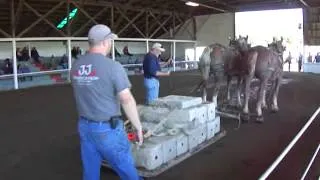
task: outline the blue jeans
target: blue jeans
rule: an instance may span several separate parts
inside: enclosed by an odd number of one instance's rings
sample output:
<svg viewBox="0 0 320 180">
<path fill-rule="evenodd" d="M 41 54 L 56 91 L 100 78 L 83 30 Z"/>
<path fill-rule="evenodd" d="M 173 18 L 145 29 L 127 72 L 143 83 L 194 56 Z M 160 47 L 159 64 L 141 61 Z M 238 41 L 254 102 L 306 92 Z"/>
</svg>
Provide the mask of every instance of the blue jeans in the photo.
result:
<svg viewBox="0 0 320 180">
<path fill-rule="evenodd" d="M 80 118 L 78 125 L 78 129 L 80 137 L 81 153 L 82 162 L 83 168 L 83 180 L 100 180 L 100 169 L 103 158 L 116 172 L 120 176 L 121 180 L 139 180 L 140 178 L 136 169 L 133 157 L 132 158 L 130 143 L 124 130 L 122 121 L 120 121 L 115 129 L 111 128 L 109 123 L 95 122 L 90 121 L 84 118 Z"/>
<path fill-rule="evenodd" d="M 146 92 L 146 104 L 148 104 L 153 101 L 157 99 L 159 95 L 159 90 L 160 84 L 158 79 L 154 78 L 144 78 L 144 85 Z"/>
</svg>

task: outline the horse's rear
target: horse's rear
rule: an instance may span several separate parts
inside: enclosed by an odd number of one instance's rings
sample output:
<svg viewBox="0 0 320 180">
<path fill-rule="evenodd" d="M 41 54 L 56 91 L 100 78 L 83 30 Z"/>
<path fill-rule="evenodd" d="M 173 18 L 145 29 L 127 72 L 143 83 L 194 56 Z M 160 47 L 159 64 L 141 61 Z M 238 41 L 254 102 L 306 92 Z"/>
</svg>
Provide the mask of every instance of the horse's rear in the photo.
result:
<svg viewBox="0 0 320 180">
<path fill-rule="evenodd" d="M 257 60 L 257 62 L 255 66 L 255 77 L 256 77 L 261 80 L 261 79 L 274 80 L 279 74 L 282 70 L 282 67 L 281 60 L 277 53 L 273 51 L 272 50 L 262 46 L 255 46 L 257 47 L 253 47 L 253 50 L 257 51 L 258 55 Z"/>
<path fill-rule="evenodd" d="M 198 65 L 202 78 L 202 82 L 198 85 L 201 86 L 203 91 L 202 92 L 202 96 L 203 102 L 205 102 L 207 98 L 207 86 L 210 76 L 213 76 L 214 82 L 215 82 L 215 86 L 213 94 L 213 96 L 217 96 L 220 86 L 223 80 L 224 72 L 223 65 L 224 67 L 224 56 L 226 51 L 226 47 L 218 43 L 214 43 L 206 47 L 200 57 Z M 212 99 L 214 100 L 217 98 L 213 97 Z"/>
<path fill-rule="evenodd" d="M 258 121 L 261 122 L 263 121 L 262 112 L 262 108 L 267 108 L 266 99 L 266 90 L 268 81 L 271 81 L 273 85 L 272 92 L 271 91 L 272 98 L 272 102 L 271 107 L 272 111 L 278 111 L 277 98 L 281 79 L 282 75 L 282 66 L 281 59 L 277 53 L 270 49 L 262 46 L 257 46 L 252 48 L 258 53 L 257 60 L 255 67 L 255 69 L 254 76 L 260 80 L 260 88 L 258 93 L 257 110 Z"/>
</svg>

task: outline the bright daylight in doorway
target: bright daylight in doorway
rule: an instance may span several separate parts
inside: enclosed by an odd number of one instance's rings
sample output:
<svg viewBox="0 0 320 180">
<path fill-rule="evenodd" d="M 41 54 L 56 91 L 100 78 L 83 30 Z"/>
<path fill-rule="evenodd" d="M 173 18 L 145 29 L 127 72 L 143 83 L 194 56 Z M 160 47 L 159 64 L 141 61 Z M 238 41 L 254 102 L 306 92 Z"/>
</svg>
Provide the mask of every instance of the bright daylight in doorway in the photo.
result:
<svg viewBox="0 0 320 180">
<path fill-rule="evenodd" d="M 288 57 L 290 51 L 293 58 L 291 68 L 292 71 L 297 71 L 297 60 L 300 53 L 304 53 L 303 50 L 303 12 L 300 8 L 298 9 L 293 9 L 271 10 L 261 11 L 239 12 L 235 14 L 235 33 L 237 37 L 240 35 L 244 36 L 249 35 L 249 41 L 253 46 L 257 45 L 261 45 L 265 46 L 272 41 L 273 37 L 280 39 L 282 35 L 284 39 L 285 46 L 287 47 L 287 51 L 284 54 L 284 60 Z M 288 70 L 288 64 L 285 63 L 284 70 Z"/>
</svg>

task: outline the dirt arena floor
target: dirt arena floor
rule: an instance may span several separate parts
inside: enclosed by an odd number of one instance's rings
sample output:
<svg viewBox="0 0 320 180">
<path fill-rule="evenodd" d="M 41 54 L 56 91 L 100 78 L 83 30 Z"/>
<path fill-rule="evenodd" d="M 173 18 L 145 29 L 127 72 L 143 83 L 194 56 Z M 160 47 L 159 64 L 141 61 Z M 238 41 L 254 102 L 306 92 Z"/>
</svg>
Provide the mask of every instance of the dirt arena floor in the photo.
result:
<svg viewBox="0 0 320 180">
<path fill-rule="evenodd" d="M 0 93 L 1 104 L 0 139 L 1 144 L 0 153 L 0 180 L 19 180 L 23 179 L 42 180 L 81 180 L 81 165 L 79 149 L 79 142 L 76 127 L 77 116 L 71 87 L 67 85 L 58 85 L 51 87 L 41 87 Z M 222 126 L 227 129 L 227 135 L 218 142 L 155 178 L 149 178 L 156 180 L 170 179 L 192 180 L 197 179 L 206 180 L 221 179 L 225 180 L 242 179 L 257 179 L 269 166 L 289 143 L 320 105 L 320 75 L 288 73 L 284 76 L 293 80 L 281 86 L 279 98 L 280 111 L 275 115 L 265 111 L 265 124 L 257 124 L 252 121 L 242 125 L 239 130 L 233 130 L 237 126 L 236 121 L 229 119 L 222 119 Z M 300 179 L 320 140 L 320 114 L 281 164 L 271 174 L 270 179 Z M 175 73 L 169 78 L 161 78 L 161 96 L 173 94 L 201 96 L 198 92 L 188 94 L 198 81 L 200 77 L 195 73 Z M 133 92 L 138 103 L 142 103 L 144 93 L 141 76 L 132 76 Z M 314 179 L 320 175 L 319 156 L 306 179 Z M 101 179 L 119 179 L 112 171 L 102 168 Z"/>
</svg>

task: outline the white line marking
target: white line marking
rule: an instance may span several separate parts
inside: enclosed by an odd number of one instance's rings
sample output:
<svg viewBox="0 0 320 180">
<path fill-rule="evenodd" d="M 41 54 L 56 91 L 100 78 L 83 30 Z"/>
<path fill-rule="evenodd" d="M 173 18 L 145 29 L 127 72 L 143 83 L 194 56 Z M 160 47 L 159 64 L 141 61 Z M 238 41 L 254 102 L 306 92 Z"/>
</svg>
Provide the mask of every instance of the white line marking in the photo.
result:
<svg viewBox="0 0 320 180">
<path fill-rule="evenodd" d="M 305 180 L 304 179 L 311 167 L 313 163 L 313 162 L 315 159 L 320 149 L 320 144 L 319 144 L 313 156 L 306 169 L 301 179 L 301 180 Z"/>
<path fill-rule="evenodd" d="M 320 111 L 320 107 L 318 107 L 318 108 L 312 116 L 304 126 L 294 138 L 290 143 L 277 158 L 270 167 L 266 170 L 262 176 L 260 176 L 259 180 L 265 180 L 271 173 L 276 167 L 280 162 L 287 154 L 295 144 L 302 135 L 310 125 L 319 113 Z"/>
</svg>

